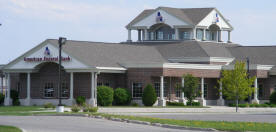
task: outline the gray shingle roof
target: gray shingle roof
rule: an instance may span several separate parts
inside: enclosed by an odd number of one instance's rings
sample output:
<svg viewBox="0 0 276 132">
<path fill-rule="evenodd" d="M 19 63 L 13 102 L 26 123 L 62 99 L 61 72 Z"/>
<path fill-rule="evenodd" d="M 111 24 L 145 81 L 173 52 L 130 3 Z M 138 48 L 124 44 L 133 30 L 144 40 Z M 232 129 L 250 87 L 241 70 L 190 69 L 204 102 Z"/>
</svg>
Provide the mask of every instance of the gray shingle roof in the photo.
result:
<svg viewBox="0 0 276 132">
<path fill-rule="evenodd" d="M 141 13 L 129 23 L 126 27 L 128 27 L 134 24 L 142 19 L 147 16 L 151 14 L 156 11 L 156 10 L 161 9 L 168 12 L 169 13 L 192 25 L 196 25 L 210 13 L 214 8 L 180 8 L 162 7 L 158 7 L 160 8 L 145 10 Z"/>
<path fill-rule="evenodd" d="M 66 45 L 64 45 L 63 50 L 77 59 L 90 66 L 109 67 L 120 67 L 119 63 L 135 62 L 140 63 L 165 62 L 165 61 L 158 51 L 153 47 L 144 46 L 138 45 L 131 45 L 115 43 L 90 42 L 78 41 L 70 41 L 70 40 L 66 42 Z M 58 45 L 58 40 L 49 40 L 50 43 Z"/>
<path fill-rule="evenodd" d="M 276 46 L 238 46 L 236 47 L 229 47 L 227 48 L 236 59 L 237 60 L 242 61 L 240 60 L 245 61 L 247 56 L 249 59 L 251 64 L 257 64 L 272 65 L 276 65 Z"/>
</svg>

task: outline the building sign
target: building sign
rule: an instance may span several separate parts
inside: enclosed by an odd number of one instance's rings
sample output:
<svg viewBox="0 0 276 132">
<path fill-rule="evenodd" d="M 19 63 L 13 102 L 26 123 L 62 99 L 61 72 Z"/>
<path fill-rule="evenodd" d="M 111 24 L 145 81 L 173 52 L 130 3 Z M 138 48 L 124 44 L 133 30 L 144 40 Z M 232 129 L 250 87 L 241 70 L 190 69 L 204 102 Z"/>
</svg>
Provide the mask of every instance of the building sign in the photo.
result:
<svg viewBox="0 0 276 132">
<path fill-rule="evenodd" d="M 27 62 L 36 62 L 51 61 L 55 61 L 53 62 L 59 61 L 59 57 L 58 56 L 54 57 L 52 57 L 50 50 L 48 47 L 46 47 L 44 53 L 44 57 L 24 57 L 24 61 Z M 71 59 L 68 55 L 67 57 L 61 57 L 61 60 L 64 61 L 71 61 Z"/>
<path fill-rule="evenodd" d="M 157 12 L 156 21 L 158 23 L 164 22 L 163 18 L 160 12 Z"/>
</svg>

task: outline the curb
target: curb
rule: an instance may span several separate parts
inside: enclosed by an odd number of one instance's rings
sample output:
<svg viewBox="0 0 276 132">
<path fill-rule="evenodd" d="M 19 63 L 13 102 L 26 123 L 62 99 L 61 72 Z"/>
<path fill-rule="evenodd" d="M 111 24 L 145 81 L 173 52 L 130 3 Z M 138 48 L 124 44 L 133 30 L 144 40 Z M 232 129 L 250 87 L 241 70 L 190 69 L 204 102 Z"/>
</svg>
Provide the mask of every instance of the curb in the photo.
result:
<svg viewBox="0 0 276 132">
<path fill-rule="evenodd" d="M 27 132 L 25 129 L 19 128 L 22 132 Z"/>
<path fill-rule="evenodd" d="M 191 127 L 181 126 L 166 124 L 156 123 L 152 123 L 144 121 L 134 120 L 123 119 L 117 118 L 113 118 L 111 117 L 107 118 L 100 116 L 92 116 L 94 115 L 88 117 L 99 119 L 104 119 L 113 121 L 122 122 L 137 124 L 144 125 L 148 125 L 157 127 L 168 128 L 173 129 L 188 130 L 206 131 L 218 131 L 218 130 L 211 128 L 195 128 Z"/>
</svg>

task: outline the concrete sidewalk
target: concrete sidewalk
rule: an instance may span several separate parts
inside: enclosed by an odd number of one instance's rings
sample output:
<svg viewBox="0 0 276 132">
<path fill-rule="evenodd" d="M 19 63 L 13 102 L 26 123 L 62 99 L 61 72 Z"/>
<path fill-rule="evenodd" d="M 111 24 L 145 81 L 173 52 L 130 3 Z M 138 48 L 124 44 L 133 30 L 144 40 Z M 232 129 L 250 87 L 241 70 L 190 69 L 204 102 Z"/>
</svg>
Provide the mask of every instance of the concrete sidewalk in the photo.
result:
<svg viewBox="0 0 276 132">
<path fill-rule="evenodd" d="M 235 113 L 236 109 L 235 107 L 219 106 L 207 106 L 210 108 L 172 108 L 164 107 L 166 108 L 161 108 L 155 107 L 157 108 L 148 107 L 150 108 L 144 107 L 136 107 L 138 108 L 132 107 L 100 107 L 98 111 L 98 112 L 105 113 L 147 113 Z M 238 112 L 241 113 L 276 113 L 276 108 L 239 108 Z"/>
</svg>

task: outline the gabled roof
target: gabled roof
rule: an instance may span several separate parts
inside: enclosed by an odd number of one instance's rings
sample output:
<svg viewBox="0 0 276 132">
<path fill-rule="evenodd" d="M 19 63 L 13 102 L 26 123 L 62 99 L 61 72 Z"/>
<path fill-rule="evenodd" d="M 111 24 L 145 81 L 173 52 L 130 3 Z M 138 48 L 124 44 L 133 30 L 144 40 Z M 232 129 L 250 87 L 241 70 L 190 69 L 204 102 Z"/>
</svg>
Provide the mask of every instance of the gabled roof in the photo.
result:
<svg viewBox="0 0 276 132">
<path fill-rule="evenodd" d="M 143 63 L 162 62 L 166 62 L 157 50 L 153 47 L 144 46 L 138 45 L 132 45 L 116 43 L 91 42 L 82 41 L 78 41 L 68 40 L 64 46 L 63 49 L 68 54 L 73 56 L 82 62 L 91 66 L 100 67 L 122 67 L 118 64 L 121 63 L 127 63 L 134 62 Z M 58 45 L 58 40 L 50 39 L 52 40 L 49 40 L 50 43 Z"/>
<path fill-rule="evenodd" d="M 159 7 L 155 9 L 149 9 L 145 10 L 136 17 L 126 26 L 127 28 L 132 25 L 138 22 L 144 18 L 148 16 L 154 12 L 160 9 L 165 11 L 178 18 L 192 25 L 196 25 L 208 15 L 211 11 L 215 9 L 216 8 L 179 8 L 163 7 Z"/>
<path fill-rule="evenodd" d="M 229 47 L 227 48 L 232 55 L 233 56 L 236 58 L 236 62 L 237 60 L 242 61 L 246 61 L 247 56 L 249 59 L 250 64 L 255 64 L 272 65 L 276 65 L 276 46 L 237 46 L 235 47 Z"/>
</svg>

